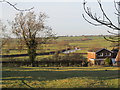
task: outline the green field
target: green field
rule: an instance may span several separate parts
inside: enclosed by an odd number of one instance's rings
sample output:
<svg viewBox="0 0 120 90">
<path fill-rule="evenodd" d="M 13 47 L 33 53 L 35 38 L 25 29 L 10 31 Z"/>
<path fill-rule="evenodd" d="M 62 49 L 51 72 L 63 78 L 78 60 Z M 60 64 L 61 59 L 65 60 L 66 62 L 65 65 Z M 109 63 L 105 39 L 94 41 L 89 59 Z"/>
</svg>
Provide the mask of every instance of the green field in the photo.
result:
<svg viewBox="0 0 120 90">
<path fill-rule="evenodd" d="M 119 85 L 118 80 L 120 80 L 120 78 L 118 75 L 119 70 L 120 72 L 120 68 L 116 67 L 104 67 L 100 66 L 88 67 L 21 67 L 11 67 L 7 66 L 9 67 L 2 67 L 2 76 L 1 80 L 3 81 L 0 81 L 3 84 L 0 84 L 3 88 L 118 88 Z M 38 53 L 43 52 L 55 51 L 64 49 L 67 47 L 78 47 L 82 50 L 79 50 L 73 53 L 87 53 L 88 50 L 92 48 L 106 48 L 110 50 L 112 49 L 111 44 L 112 43 L 107 41 L 101 36 L 80 36 L 78 37 L 59 37 L 56 41 L 56 43 L 46 44 L 45 44 L 42 46 L 38 46 L 39 51 L 38 49 L 37 51 Z M 9 50 L 10 49 L 17 49 L 17 45 L 15 39 L 14 40 L 14 44 L 10 45 L 9 44 L 4 46 L 3 49 L 2 53 L 3 55 L 22 54 L 27 53 L 27 50 Z M 27 57 L 20 57 L 6 58 L 2 58 L 3 62 L 5 59 L 6 61 L 21 60 L 19 61 L 25 60 L 29 60 L 29 59 L 28 55 Z M 36 59 L 38 61 L 44 58 L 50 57 L 53 55 L 44 55 L 42 56 L 37 56 Z M 24 44 L 24 49 L 26 49 L 25 45 Z M 5 51 L 8 49 L 9 51 L 10 52 Z"/>
<path fill-rule="evenodd" d="M 120 80 L 120 78 L 118 75 L 118 71 L 120 71 L 120 68 L 116 67 L 102 67 L 98 66 L 100 67 L 3 67 L 2 69 L 3 75 L 1 79 L 2 79 L 2 85 L 0 85 L 4 88 L 118 88 L 119 82 L 118 84 L 118 80 Z"/>
<path fill-rule="evenodd" d="M 77 47 L 76 46 L 82 49 L 81 51 L 76 51 L 79 52 L 85 52 L 86 54 L 87 50 L 88 50 L 92 48 L 106 48 L 111 49 L 113 48 L 109 46 L 111 46 L 111 42 L 107 41 L 102 37 L 104 36 L 77 36 L 79 37 L 75 36 L 77 37 L 58 37 L 58 40 L 57 38 L 54 42 L 53 40 L 54 43 L 48 44 L 38 45 L 38 49 L 40 50 L 37 50 L 37 53 L 44 52 L 56 51 L 59 50 L 64 49 L 68 47 L 73 47 L 73 46 Z M 16 46 L 19 46 L 19 42 L 17 45 L 17 43 L 15 40 L 11 42 L 15 42 L 13 43 L 4 45 L 3 47 L 2 54 L 4 55 L 11 54 L 9 55 L 16 54 L 20 54 L 27 53 L 27 50 L 10 50 L 11 49 L 15 49 L 19 48 Z M 26 49 L 25 44 L 23 49 Z M 9 51 L 8 53 L 7 50 L 9 50 Z"/>
<path fill-rule="evenodd" d="M 59 38 L 54 41 L 57 43 L 45 44 L 38 46 L 39 51 L 38 49 L 37 52 L 37 53 L 46 52 L 55 51 L 64 49 L 68 47 L 75 47 L 73 46 L 77 47 L 76 46 L 80 48 L 82 50 L 79 50 L 73 53 L 87 53 L 88 50 L 92 48 L 106 48 L 110 50 L 113 48 L 109 46 L 111 46 L 111 42 L 107 41 L 102 37 L 104 36 L 76 36 L 74 37 L 57 37 Z M 9 50 L 9 52 L 7 52 L 7 49 L 15 49 L 15 48 L 17 49 L 17 45 L 15 40 L 15 38 L 13 42 L 15 42 L 11 44 L 13 45 L 8 44 L 4 45 L 2 52 L 3 55 L 7 55 L 18 54 L 23 54 L 27 53 L 27 50 L 13 50 Z M 16 57 L 12 58 L 3 58 L 2 60 L 26 60 L 29 58 L 27 57 Z M 35 60 L 40 60 L 41 58 L 45 58 L 50 56 L 48 55 L 49 56 L 43 55 L 45 56 L 37 56 L 37 59 Z M 26 49 L 25 45 L 24 44 L 24 49 Z M 85 56 L 86 58 L 86 55 Z"/>
</svg>

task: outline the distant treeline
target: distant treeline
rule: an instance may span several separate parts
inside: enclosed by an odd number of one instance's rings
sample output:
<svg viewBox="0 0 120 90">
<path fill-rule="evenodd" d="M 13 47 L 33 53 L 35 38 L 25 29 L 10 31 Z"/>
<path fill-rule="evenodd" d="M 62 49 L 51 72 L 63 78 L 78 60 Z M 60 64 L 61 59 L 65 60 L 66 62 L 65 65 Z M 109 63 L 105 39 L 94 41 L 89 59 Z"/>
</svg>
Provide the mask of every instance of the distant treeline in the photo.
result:
<svg viewBox="0 0 120 90">
<path fill-rule="evenodd" d="M 89 38 L 83 38 L 85 39 L 75 40 L 63 40 L 66 41 L 72 42 L 75 41 L 84 41 L 93 40 Z"/>
<path fill-rule="evenodd" d="M 82 37 L 80 36 L 89 37 L 95 37 L 108 36 L 113 36 L 111 35 L 65 35 L 61 36 L 56 36 L 59 37 Z"/>
</svg>

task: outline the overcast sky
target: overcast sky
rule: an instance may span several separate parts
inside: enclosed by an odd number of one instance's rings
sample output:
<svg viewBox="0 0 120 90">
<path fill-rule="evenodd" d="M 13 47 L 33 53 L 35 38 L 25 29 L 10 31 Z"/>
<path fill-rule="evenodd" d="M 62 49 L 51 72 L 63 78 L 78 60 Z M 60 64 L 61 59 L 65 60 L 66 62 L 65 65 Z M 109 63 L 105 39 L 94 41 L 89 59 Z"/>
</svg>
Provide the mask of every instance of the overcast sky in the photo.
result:
<svg viewBox="0 0 120 90">
<path fill-rule="evenodd" d="M 50 17 L 47 20 L 46 24 L 52 27 L 53 31 L 59 35 L 104 35 L 108 34 L 107 30 L 111 30 L 110 29 L 104 26 L 98 27 L 93 26 L 88 23 L 83 19 L 82 14 L 85 14 L 82 6 L 83 0 L 69 0 L 69 3 L 68 0 L 39 0 L 9 0 L 10 2 L 15 3 L 17 1 L 17 7 L 23 9 L 34 7 L 34 9 L 33 9 L 36 13 L 36 14 L 40 12 L 44 12 Z M 117 26 L 117 16 L 113 13 L 115 13 L 114 3 L 113 0 L 102 0 L 105 2 L 102 2 L 103 4 L 104 9 L 108 16 Z M 5 21 L 10 21 L 14 19 L 16 13 L 18 13 L 19 12 L 15 10 L 10 6 L 4 3 L 2 5 L 2 11 L 0 17 L 2 17 L 2 20 Z M 98 13 L 99 17 L 101 15 L 100 12 L 100 10 L 98 6 L 97 0 L 85 0 L 88 1 L 87 6 L 91 7 L 91 10 L 94 12 Z M 86 17 L 88 18 L 87 15 Z M 1 12 L 1 8 L 0 9 Z M 90 18 L 89 20 L 91 20 Z M 1 4 L 0 6 L 1 7 Z"/>
</svg>

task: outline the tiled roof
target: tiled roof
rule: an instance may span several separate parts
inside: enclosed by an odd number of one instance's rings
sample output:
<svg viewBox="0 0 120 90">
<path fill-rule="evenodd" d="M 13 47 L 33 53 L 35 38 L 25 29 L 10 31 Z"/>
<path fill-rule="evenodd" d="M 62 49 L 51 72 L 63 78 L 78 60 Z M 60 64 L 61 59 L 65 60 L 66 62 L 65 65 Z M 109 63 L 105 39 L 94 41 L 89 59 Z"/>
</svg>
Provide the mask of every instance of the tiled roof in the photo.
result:
<svg viewBox="0 0 120 90">
<path fill-rule="evenodd" d="M 119 51 L 119 49 L 117 48 L 114 49 L 114 48 L 110 51 L 117 52 Z"/>
<path fill-rule="evenodd" d="M 113 52 L 105 48 L 94 48 L 90 50 L 87 51 L 90 52 L 97 52 L 95 53 L 102 51 L 102 50 L 106 50 L 112 53 Z"/>
</svg>

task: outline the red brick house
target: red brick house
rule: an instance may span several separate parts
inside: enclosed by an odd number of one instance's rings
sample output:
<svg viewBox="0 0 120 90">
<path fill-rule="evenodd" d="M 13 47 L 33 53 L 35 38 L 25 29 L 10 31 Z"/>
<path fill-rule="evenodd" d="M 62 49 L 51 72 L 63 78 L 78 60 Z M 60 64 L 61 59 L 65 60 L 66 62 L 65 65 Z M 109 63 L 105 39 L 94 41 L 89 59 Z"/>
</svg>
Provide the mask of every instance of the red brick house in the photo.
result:
<svg viewBox="0 0 120 90">
<path fill-rule="evenodd" d="M 104 58 L 108 58 L 107 57 L 112 59 L 112 61 L 116 60 L 113 58 L 114 54 L 113 56 L 113 51 L 108 50 L 104 48 L 95 48 L 93 49 L 88 51 L 88 63 L 89 61 L 91 65 L 104 65 L 105 64 L 104 60 L 106 59 Z"/>
</svg>

